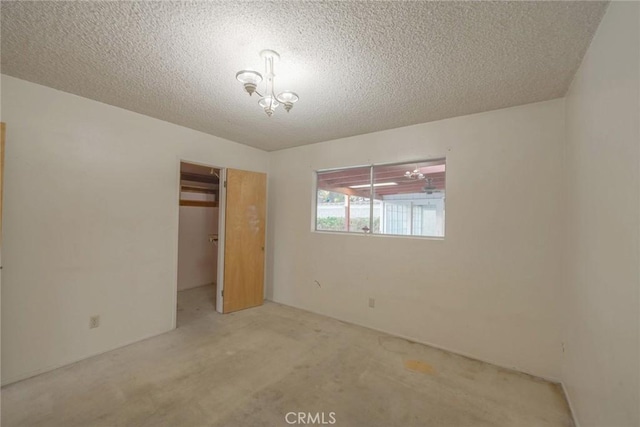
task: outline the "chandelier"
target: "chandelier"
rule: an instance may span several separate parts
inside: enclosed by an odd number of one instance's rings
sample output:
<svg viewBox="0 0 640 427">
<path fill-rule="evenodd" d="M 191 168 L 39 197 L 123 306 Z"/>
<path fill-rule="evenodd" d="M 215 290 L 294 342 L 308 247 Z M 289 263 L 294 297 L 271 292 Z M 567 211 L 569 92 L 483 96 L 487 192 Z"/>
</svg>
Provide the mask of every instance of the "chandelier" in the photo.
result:
<svg viewBox="0 0 640 427">
<path fill-rule="evenodd" d="M 272 50 L 262 50 L 259 55 L 264 59 L 265 65 L 265 80 L 266 85 L 264 95 L 257 91 L 258 84 L 264 79 L 261 74 L 252 70 L 242 70 L 236 73 L 237 80 L 243 83 L 245 91 L 251 96 L 254 92 L 260 97 L 259 104 L 264 110 L 267 115 L 271 117 L 277 107 L 282 104 L 288 113 L 293 107 L 293 105 L 299 98 L 297 94 L 291 91 L 283 91 L 276 96 L 274 90 L 274 63 L 280 58 L 278 53 Z"/>
<path fill-rule="evenodd" d="M 407 178 L 413 180 L 421 180 L 425 178 L 424 174 L 420 172 L 420 170 L 416 168 L 412 171 L 406 171 L 404 175 L 406 179 Z"/>
</svg>

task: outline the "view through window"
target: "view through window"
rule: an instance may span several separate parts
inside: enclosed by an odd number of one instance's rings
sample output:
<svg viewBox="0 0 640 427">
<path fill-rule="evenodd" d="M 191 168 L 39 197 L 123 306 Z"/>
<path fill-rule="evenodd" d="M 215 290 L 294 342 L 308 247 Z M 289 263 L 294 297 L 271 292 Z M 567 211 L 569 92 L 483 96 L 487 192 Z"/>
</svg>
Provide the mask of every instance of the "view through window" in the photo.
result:
<svg viewBox="0 0 640 427">
<path fill-rule="evenodd" d="M 396 164 L 367 166 L 317 172 L 316 230 L 361 233 L 438 237 L 444 237 L 445 223 L 445 175 L 446 169 L 445 158 L 425 161 Z"/>
</svg>

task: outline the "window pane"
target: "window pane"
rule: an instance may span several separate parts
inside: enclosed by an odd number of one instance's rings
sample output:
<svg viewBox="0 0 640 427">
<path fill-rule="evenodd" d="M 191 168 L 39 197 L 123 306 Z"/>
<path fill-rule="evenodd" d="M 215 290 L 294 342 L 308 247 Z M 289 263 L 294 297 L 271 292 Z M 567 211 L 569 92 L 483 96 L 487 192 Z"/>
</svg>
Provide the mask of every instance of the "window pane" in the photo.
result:
<svg viewBox="0 0 640 427">
<path fill-rule="evenodd" d="M 378 200 L 373 199 L 373 233 L 378 233 L 378 235 L 381 231 L 382 208 L 383 208 L 382 203 Z"/>
<path fill-rule="evenodd" d="M 369 222 L 370 214 L 370 199 L 365 197 L 357 196 L 350 196 L 350 227 L 348 231 L 361 232 L 368 232 L 370 224 Z"/>
<path fill-rule="evenodd" d="M 445 170 L 446 168 L 444 159 L 430 161 L 392 165 L 374 166 L 374 204 L 379 206 L 380 227 L 374 227 L 374 232 L 384 234 L 444 237 Z"/>
<path fill-rule="evenodd" d="M 318 172 L 317 177 L 316 229 L 326 231 L 340 231 L 361 233 L 369 232 L 370 222 L 370 181 L 371 167 L 361 167 L 331 171 Z"/>
<path fill-rule="evenodd" d="M 346 231 L 345 219 L 346 217 L 346 208 L 347 204 L 344 194 L 322 190 L 319 189 L 318 192 L 316 230 L 335 231 Z"/>
</svg>

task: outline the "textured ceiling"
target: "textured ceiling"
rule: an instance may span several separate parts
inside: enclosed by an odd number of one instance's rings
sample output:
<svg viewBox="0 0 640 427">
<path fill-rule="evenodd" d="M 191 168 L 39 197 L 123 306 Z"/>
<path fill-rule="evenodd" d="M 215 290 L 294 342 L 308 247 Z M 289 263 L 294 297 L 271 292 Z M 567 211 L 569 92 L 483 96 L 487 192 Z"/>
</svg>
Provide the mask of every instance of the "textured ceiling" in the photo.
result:
<svg viewBox="0 0 640 427">
<path fill-rule="evenodd" d="M 354 2 L 244 1 L 224 2 L 1 2 L 1 67 L 2 73 L 86 97 L 263 149 L 272 150 L 555 98 L 563 97 L 606 8 L 605 2 Z M 266 47 L 278 51 L 283 59 L 276 66 L 276 90 L 294 89 L 301 97 L 289 115 L 280 107 L 270 119 L 257 104 L 257 96 L 249 97 L 235 79 L 235 72 L 246 67 L 263 71 L 258 52 Z"/>
</svg>

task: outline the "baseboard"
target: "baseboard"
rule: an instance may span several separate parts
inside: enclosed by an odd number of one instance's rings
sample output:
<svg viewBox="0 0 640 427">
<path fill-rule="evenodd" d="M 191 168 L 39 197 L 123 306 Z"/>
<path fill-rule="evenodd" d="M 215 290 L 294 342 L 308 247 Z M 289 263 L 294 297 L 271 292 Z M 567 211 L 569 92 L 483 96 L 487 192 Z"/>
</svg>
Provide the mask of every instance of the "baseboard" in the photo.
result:
<svg viewBox="0 0 640 427">
<path fill-rule="evenodd" d="M 174 330 L 176 328 L 173 328 L 162 332 L 151 334 L 138 339 L 132 340 L 118 346 L 85 356 L 42 368 L 30 372 L 24 373 L 8 379 L 0 384 L 0 387 L 4 387 L 49 372 L 64 367 L 69 366 L 106 353 L 123 348 L 136 343 L 155 337 Z"/>
<path fill-rule="evenodd" d="M 567 390 L 565 385 L 564 382 L 560 382 L 561 387 L 566 401 L 569 407 L 572 418 L 574 425 L 574 427 L 580 427 L 580 424 L 578 420 L 577 415 L 574 409 L 574 407 L 569 396 L 568 390 Z"/>
<path fill-rule="evenodd" d="M 292 305 L 273 300 L 268 300 L 274 303 L 297 309 L 319 315 L 327 317 L 343 322 L 386 334 L 431 347 L 461 356 L 466 358 L 485 363 L 504 369 L 518 373 L 524 374 L 556 384 L 562 384 L 558 378 L 545 376 L 537 374 L 518 368 L 511 366 L 506 366 L 496 362 L 489 360 L 461 351 L 448 348 L 444 346 L 432 343 L 409 336 L 383 329 L 373 327 L 349 320 L 344 319 L 313 310 Z"/>
</svg>

